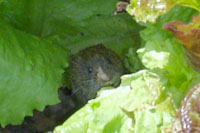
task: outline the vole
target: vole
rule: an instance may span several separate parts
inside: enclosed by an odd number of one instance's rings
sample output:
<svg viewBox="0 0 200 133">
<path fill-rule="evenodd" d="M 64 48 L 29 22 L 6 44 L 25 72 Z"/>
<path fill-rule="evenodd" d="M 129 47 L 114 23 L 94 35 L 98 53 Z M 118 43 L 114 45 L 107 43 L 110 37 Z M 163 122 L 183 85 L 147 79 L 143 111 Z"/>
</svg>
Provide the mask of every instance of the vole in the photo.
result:
<svg viewBox="0 0 200 133">
<path fill-rule="evenodd" d="M 124 68 L 120 59 L 119 56 L 112 51 L 106 48 L 102 45 L 95 45 L 97 46 L 90 47 L 83 50 L 71 57 L 71 61 L 69 69 L 69 75 L 72 92 L 81 106 L 86 103 L 89 99 L 95 98 L 98 90 L 103 87 L 109 85 L 116 87 L 120 82 L 120 77 L 124 72 Z M 55 126 L 59 124 L 69 117 L 72 113 L 76 111 L 76 106 L 71 98 L 72 96 L 64 93 L 68 90 L 62 87 L 58 89 L 59 98 L 61 101 L 61 103 L 55 105 L 47 106 L 43 112 L 34 111 L 34 116 L 26 118 L 22 125 L 14 126 L 8 126 L 5 128 L 0 128 L 0 132 L 10 133 L 15 132 L 15 133 L 32 132 L 44 132 L 52 130 Z"/>
<path fill-rule="evenodd" d="M 124 68 L 122 62 L 117 54 L 111 50 L 110 50 L 106 48 L 101 44 L 94 46 L 85 49 L 81 51 L 75 55 L 71 57 L 71 61 L 69 69 L 70 87 L 71 85 L 72 92 L 76 98 L 80 103 L 87 103 L 88 100 L 95 98 L 96 95 L 98 90 L 103 87 L 108 86 L 112 86 L 116 87 L 120 82 L 120 77 L 124 72 Z"/>
</svg>

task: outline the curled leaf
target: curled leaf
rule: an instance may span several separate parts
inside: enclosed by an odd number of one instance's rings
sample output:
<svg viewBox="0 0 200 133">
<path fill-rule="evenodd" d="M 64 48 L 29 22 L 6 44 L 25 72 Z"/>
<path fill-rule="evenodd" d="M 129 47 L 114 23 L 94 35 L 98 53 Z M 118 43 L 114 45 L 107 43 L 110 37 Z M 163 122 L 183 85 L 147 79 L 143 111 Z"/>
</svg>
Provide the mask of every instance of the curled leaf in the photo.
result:
<svg viewBox="0 0 200 133">
<path fill-rule="evenodd" d="M 153 0 L 131 0 L 131 4 L 127 7 L 127 10 L 130 15 L 134 15 L 135 16 L 137 21 L 141 21 L 145 22 L 149 21 L 151 22 L 155 22 L 156 18 L 161 15 L 165 13 L 171 9 L 175 4 L 173 0 L 159 0 L 161 1 Z"/>
<path fill-rule="evenodd" d="M 200 11 L 200 2 L 197 0 L 190 0 L 192 1 L 184 0 L 131 0 L 131 1 L 127 8 L 127 11 L 130 15 L 135 16 L 135 17 L 137 21 L 141 21 L 147 23 L 145 22 L 150 22 L 154 23 L 158 17 L 166 13 L 171 10 L 174 6 L 181 5 L 189 7 L 194 9 Z"/>
<path fill-rule="evenodd" d="M 190 133 L 191 132 L 200 132 L 200 98 L 200 83 L 199 83 L 191 89 L 190 90 L 186 95 L 182 101 L 182 103 L 179 109 L 175 118 L 172 130 L 175 131 Z"/>
<path fill-rule="evenodd" d="M 180 40 L 186 50 L 186 51 L 191 62 L 195 69 L 199 71 L 200 69 L 200 15 L 193 17 L 192 22 L 188 23 L 190 24 L 185 24 L 179 21 L 176 21 L 170 22 L 164 25 L 163 28 L 168 30 L 179 40 Z"/>
<path fill-rule="evenodd" d="M 138 52 L 140 59 L 141 57 L 141 60 L 145 67 L 146 67 L 152 70 L 152 69 L 157 68 L 163 69 L 168 63 L 170 55 L 170 53 L 166 52 L 158 52 L 154 50 L 148 52 L 144 50 L 146 49 L 144 48 L 140 48 L 142 49 L 138 49 L 137 54 Z"/>
</svg>

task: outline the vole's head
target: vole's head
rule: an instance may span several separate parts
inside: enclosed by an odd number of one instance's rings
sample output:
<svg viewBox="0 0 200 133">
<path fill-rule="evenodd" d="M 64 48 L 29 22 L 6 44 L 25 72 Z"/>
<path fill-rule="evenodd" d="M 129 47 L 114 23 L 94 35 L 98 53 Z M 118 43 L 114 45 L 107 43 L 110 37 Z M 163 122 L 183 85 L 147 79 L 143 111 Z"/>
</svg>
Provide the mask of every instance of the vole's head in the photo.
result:
<svg viewBox="0 0 200 133">
<path fill-rule="evenodd" d="M 76 97 L 85 103 L 90 99 L 94 98 L 96 95 L 97 91 L 101 88 L 105 86 L 111 85 L 112 86 L 116 86 L 119 84 L 120 80 L 120 75 L 122 75 L 124 71 L 124 69 L 121 61 L 119 57 L 112 51 L 107 49 L 102 45 L 98 45 L 96 46 L 90 47 L 83 50 L 71 58 L 71 62 L 69 70 L 70 74 L 70 83 L 72 88 L 72 92 L 74 93 Z"/>
</svg>

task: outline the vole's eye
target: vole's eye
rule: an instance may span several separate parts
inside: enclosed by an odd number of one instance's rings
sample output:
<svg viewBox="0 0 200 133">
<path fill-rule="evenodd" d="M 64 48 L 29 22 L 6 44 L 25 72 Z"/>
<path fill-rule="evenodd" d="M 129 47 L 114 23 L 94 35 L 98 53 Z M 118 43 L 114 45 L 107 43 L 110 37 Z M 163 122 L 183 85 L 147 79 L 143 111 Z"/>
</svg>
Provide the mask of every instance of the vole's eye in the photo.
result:
<svg viewBox="0 0 200 133">
<path fill-rule="evenodd" d="M 93 71 L 92 67 L 88 67 L 88 73 L 92 73 Z"/>
</svg>

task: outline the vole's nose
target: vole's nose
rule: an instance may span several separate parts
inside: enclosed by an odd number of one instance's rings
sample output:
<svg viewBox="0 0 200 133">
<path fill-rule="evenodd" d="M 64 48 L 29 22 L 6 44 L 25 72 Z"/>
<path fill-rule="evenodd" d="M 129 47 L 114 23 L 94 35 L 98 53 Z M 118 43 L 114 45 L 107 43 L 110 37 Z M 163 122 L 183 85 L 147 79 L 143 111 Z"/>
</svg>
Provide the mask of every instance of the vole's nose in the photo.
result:
<svg viewBox="0 0 200 133">
<path fill-rule="evenodd" d="M 97 78 L 106 82 L 110 80 L 110 77 L 103 71 L 101 67 L 98 68 Z"/>
</svg>

